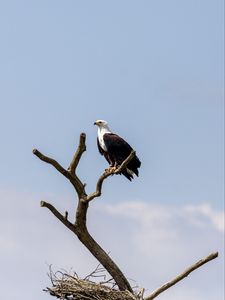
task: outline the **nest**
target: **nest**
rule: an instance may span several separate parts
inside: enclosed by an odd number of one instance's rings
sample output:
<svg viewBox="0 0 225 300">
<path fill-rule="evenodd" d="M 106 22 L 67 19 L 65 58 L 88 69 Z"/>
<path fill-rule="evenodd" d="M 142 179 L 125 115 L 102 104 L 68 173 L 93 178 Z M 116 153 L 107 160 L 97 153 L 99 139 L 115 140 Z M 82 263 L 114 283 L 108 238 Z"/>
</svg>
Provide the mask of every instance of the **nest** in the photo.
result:
<svg viewBox="0 0 225 300">
<path fill-rule="evenodd" d="M 96 277 L 102 277 L 95 274 L 98 273 L 102 271 L 102 270 L 97 269 L 89 275 L 83 279 L 79 278 L 76 273 L 72 275 L 58 271 L 59 272 L 54 273 L 50 270 L 49 276 L 51 280 L 52 284 L 52 288 L 47 287 L 44 291 L 48 292 L 51 295 L 64 300 L 140 300 L 140 297 L 138 295 L 130 293 L 129 291 L 119 291 L 116 285 L 112 279 L 107 280 L 97 283 L 91 280 L 91 278 Z"/>
</svg>

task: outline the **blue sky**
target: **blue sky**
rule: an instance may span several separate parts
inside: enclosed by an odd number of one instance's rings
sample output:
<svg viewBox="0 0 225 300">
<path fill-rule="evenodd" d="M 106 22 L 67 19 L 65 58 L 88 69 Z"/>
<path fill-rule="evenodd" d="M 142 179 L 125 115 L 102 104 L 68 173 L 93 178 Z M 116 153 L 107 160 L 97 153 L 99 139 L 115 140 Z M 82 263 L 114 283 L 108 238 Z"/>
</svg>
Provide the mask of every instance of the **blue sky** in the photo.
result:
<svg viewBox="0 0 225 300">
<path fill-rule="evenodd" d="M 30 299 L 33 290 L 32 299 L 44 299 L 48 297 L 40 290 L 48 284 L 46 263 L 52 263 L 59 267 L 76 268 L 81 274 L 96 263 L 62 226 L 45 211 L 39 208 L 39 200 L 44 199 L 52 202 L 60 209 L 74 211 L 74 194 L 69 184 L 57 173 L 31 154 L 34 147 L 56 159 L 66 167 L 70 161 L 82 131 L 87 133 L 87 148 L 79 167 L 79 175 L 87 184 L 87 191 L 91 192 L 95 186 L 95 182 L 108 163 L 98 154 L 96 146 L 96 129 L 92 123 L 97 119 L 107 119 L 111 129 L 125 138 L 135 149 L 142 163 L 140 177 L 131 183 L 121 176 L 110 178 L 104 185 L 102 197 L 93 203 L 93 210 L 90 215 L 94 233 L 122 266 L 126 273 L 148 289 L 155 288 L 193 262 L 212 251 L 223 249 L 224 172 L 224 30 L 223 1 L 202 0 L 180 1 L 0 1 L 0 8 L 0 79 L 1 83 L 0 96 L 1 170 L 0 177 L 1 199 L 0 247 L 3 270 L 15 270 L 16 278 L 35 271 L 24 296 L 25 287 L 21 278 L 18 284 L 20 299 Z M 223 298 L 222 263 L 221 257 L 201 273 L 199 278 L 195 276 L 166 295 L 167 299 L 185 299 L 183 293 L 189 297 L 206 300 Z M 162 255 L 168 262 L 180 258 L 163 273 L 151 274 L 151 268 L 143 271 L 146 264 L 155 265 Z M 128 246 L 133 248 L 132 261 L 142 259 L 138 266 L 125 257 Z M 121 243 L 120 252 L 115 246 L 114 239 L 122 240 L 123 235 L 127 236 L 127 243 Z M 6 288 L 12 282 L 5 276 L 1 280 Z M 112 241 L 106 238 L 105 225 L 111 233 Z M 221 281 L 208 285 L 219 273 Z M 175 234 L 171 236 L 165 228 L 169 228 Z M 149 213 L 141 219 L 142 211 Z M 199 288 L 200 282 L 208 288 Z M 154 236 L 161 236 L 161 240 L 155 240 Z M 58 245 L 58 238 L 65 247 Z M 162 249 L 169 250 L 166 256 Z M 171 245 L 177 245 L 176 252 Z M 118 229 L 121 223 L 124 230 Z M 2 295 L 8 294 L 5 288 Z"/>
</svg>

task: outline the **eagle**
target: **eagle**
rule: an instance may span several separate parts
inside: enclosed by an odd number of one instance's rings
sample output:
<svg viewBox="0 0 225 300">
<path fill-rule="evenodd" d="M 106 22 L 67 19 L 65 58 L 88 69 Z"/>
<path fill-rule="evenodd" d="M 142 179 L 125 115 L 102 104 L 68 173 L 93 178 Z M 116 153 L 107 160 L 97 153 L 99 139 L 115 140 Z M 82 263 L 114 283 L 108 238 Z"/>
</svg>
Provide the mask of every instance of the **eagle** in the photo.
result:
<svg viewBox="0 0 225 300">
<path fill-rule="evenodd" d="M 112 133 L 108 126 L 107 122 L 103 120 L 98 120 L 93 123 L 98 126 L 97 139 L 97 143 L 98 149 L 101 155 L 103 155 L 110 165 L 110 167 L 116 167 L 122 164 L 125 159 L 129 156 L 133 149 L 125 140 L 118 135 L 114 133 Z M 140 168 L 141 164 L 139 158 L 135 155 L 127 165 L 121 172 L 128 180 L 132 181 L 134 173 L 137 177 L 139 174 L 138 168 Z"/>
</svg>

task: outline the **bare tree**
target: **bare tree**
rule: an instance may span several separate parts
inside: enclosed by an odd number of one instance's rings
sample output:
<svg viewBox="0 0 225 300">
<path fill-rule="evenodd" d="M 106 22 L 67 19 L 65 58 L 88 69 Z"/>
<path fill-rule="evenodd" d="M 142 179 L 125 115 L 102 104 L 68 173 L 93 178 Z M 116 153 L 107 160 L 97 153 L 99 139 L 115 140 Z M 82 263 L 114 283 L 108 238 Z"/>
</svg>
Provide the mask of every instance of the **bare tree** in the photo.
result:
<svg viewBox="0 0 225 300">
<path fill-rule="evenodd" d="M 97 197 L 101 196 L 103 181 L 111 175 L 120 174 L 135 155 L 135 151 L 132 151 L 125 161 L 120 166 L 112 168 L 106 169 L 97 181 L 95 191 L 88 195 L 85 189 L 86 184 L 81 181 L 76 172 L 77 167 L 80 161 L 82 155 L 86 150 L 86 137 L 85 133 L 81 133 L 78 147 L 67 170 L 63 168 L 57 161 L 44 155 L 36 149 L 33 150 L 33 154 L 43 161 L 51 165 L 59 172 L 70 181 L 75 189 L 77 196 L 77 207 L 75 216 L 75 220 L 71 221 L 68 218 L 68 213 L 62 214 L 51 204 L 44 201 L 41 201 L 40 205 L 49 209 L 54 215 L 58 219 L 69 229 L 73 232 L 84 245 L 107 271 L 115 282 L 119 290 L 111 289 L 108 287 L 101 287 L 101 292 L 102 298 L 98 295 L 96 298 L 96 293 L 92 293 L 96 287 L 95 283 L 79 280 L 75 277 L 71 277 L 73 287 L 76 291 L 69 293 L 75 298 L 68 298 L 68 291 L 54 293 L 52 289 L 48 289 L 52 295 L 66 299 L 87 299 L 91 300 L 100 299 L 143 299 L 143 292 L 135 294 L 129 282 L 117 265 L 93 238 L 88 231 L 86 222 L 89 203 Z M 145 300 L 150 300 L 156 297 L 161 293 L 175 284 L 187 276 L 193 271 L 204 264 L 218 256 L 218 252 L 211 254 L 205 258 L 196 263 L 181 274 L 152 293 L 152 294 L 145 298 Z M 87 289 L 91 290 L 91 294 L 86 295 L 78 293 L 80 285 L 83 290 Z M 65 282 L 68 286 L 68 278 L 71 276 L 66 276 L 66 281 L 64 276 L 57 288 L 62 289 L 62 283 Z M 58 283 L 59 279 L 55 279 L 51 276 L 53 284 Z M 110 294 L 110 298 L 106 297 Z M 71 287 L 71 280 L 70 282 L 70 289 Z M 104 289 L 105 295 L 102 289 Z"/>
</svg>

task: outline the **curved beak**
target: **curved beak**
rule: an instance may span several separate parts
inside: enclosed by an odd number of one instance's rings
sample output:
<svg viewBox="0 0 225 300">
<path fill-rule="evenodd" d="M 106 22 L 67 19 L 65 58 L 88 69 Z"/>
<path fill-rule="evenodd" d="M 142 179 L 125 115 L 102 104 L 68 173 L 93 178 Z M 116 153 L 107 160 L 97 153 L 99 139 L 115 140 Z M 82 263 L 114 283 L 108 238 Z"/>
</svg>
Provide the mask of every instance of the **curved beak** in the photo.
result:
<svg viewBox="0 0 225 300">
<path fill-rule="evenodd" d="M 93 125 L 97 125 L 97 123 L 95 121 Z"/>
</svg>

